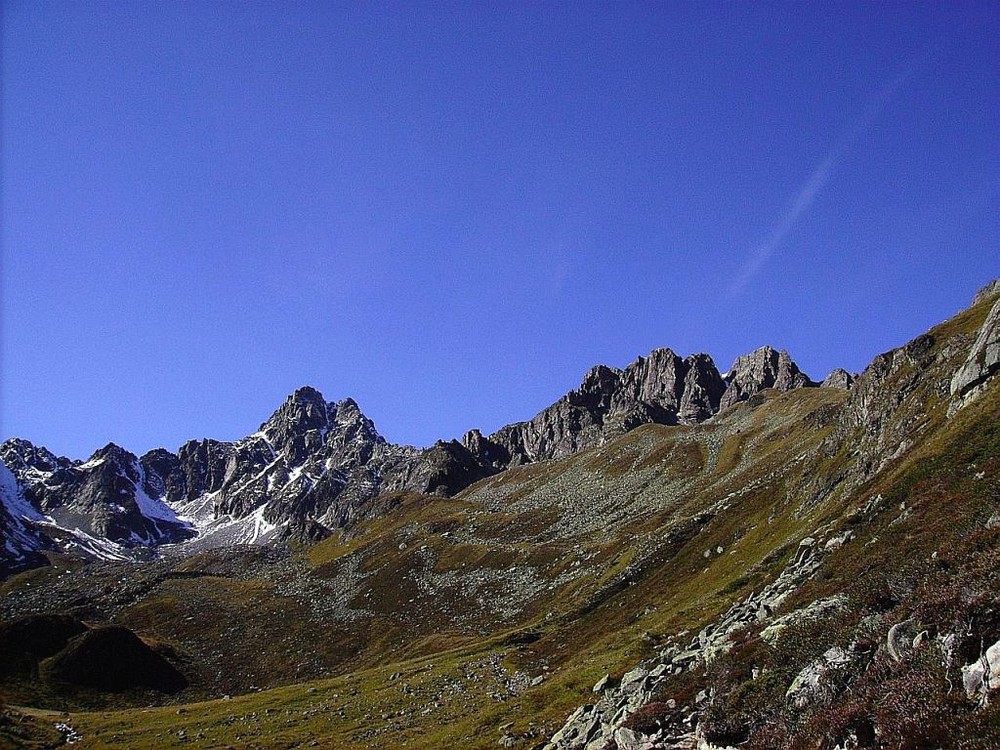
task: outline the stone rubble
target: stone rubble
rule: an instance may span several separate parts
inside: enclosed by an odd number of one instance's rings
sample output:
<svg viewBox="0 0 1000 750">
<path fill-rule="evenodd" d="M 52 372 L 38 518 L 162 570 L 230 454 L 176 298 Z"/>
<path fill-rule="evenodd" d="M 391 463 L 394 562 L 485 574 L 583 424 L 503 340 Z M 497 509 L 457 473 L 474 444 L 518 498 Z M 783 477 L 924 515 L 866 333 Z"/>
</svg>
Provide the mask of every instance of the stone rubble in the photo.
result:
<svg viewBox="0 0 1000 750">
<path fill-rule="evenodd" d="M 628 718 L 639 709 L 653 700 L 657 689 L 667 676 L 696 669 L 729 650 L 733 633 L 749 624 L 770 620 L 775 610 L 803 583 L 815 574 L 822 563 L 824 547 L 812 536 L 802 539 L 791 560 L 773 582 L 734 605 L 716 621 L 706 626 L 693 637 L 686 649 L 673 645 L 662 650 L 656 658 L 642 663 L 624 674 L 617 687 L 609 687 L 610 678 L 606 675 L 594 686 L 593 693 L 601 695 L 595 702 L 578 707 L 544 746 L 544 750 L 602 750 L 611 739 L 621 748 L 698 748 L 714 750 L 697 732 L 699 709 L 689 713 L 682 734 L 667 735 L 663 729 L 654 736 L 644 737 L 623 726 Z M 840 598 L 832 597 L 790 614 L 800 617 L 811 611 L 813 615 L 843 605 Z M 831 664 L 840 662 L 839 654 L 834 654 Z"/>
</svg>

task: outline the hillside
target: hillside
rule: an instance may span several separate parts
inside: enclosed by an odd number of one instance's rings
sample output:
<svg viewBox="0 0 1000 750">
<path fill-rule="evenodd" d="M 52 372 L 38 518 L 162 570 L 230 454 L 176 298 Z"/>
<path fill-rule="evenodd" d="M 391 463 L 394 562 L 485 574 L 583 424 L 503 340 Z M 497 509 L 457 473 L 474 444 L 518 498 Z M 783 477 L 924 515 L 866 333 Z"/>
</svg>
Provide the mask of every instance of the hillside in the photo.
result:
<svg viewBox="0 0 1000 750">
<path fill-rule="evenodd" d="M 92 520 L 86 534 L 122 555 L 79 554 L 53 540 L 31 550 L 31 567 L 2 581 L 2 693 L 12 709 L 0 733 L 9 746 L 52 747 L 70 738 L 81 747 L 487 747 L 550 748 L 996 747 L 1000 742 L 1000 716 L 990 698 L 1000 651 L 1000 481 L 1000 300 L 994 283 L 968 310 L 873 361 L 856 379 L 844 374 L 817 388 L 783 353 L 759 349 L 722 377 L 702 360 L 660 350 L 624 370 L 594 369 L 579 388 L 528 422 L 420 451 L 385 443 L 352 402 L 330 405 L 315 392 L 299 391 L 254 435 L 235 445 L 191 444 L 176 454 L 136 457 L 110 449 L 82 464 L 5 443 L 6 491 L 24 512 L 3 518 L 5 540 L 23 539 L 51 522 L 25 517 L 67 507 L 91 520 L 95 493 L 75 490 L 58 503 L 24 490 L 27 473 L 47 461 L 45 487 L 95 487 L 87 471 L 112 464 L 135 508 L 166 507 L 142 539 L 160 534 L 177 546 L 123 545 Z M 121 684 L 93 684 L 78 677 L 105 664 L 109 642 L 131 654 Z M 255 533 L 197 546 L 222 515 Z M 228 509 L 201 526 L 187 505 L 208 495 Z M 285 521 L 303 533 L 272 533 Z"/>
</svg>

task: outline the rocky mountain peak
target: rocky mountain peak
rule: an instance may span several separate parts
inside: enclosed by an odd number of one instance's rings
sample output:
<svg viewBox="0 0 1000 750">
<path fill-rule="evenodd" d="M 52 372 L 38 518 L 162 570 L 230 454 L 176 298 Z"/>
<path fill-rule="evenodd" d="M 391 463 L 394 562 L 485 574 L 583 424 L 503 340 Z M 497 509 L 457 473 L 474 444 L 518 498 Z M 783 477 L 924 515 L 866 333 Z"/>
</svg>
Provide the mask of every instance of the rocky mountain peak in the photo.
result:
<svg viewBox="0 0 1000 750">
<path fill-rule="evenodd" d="M 42 472 L 50 472 L 67 467 L 72 463 L 67 459 L 58 457 L 47 449 L 41 446 L 36 446 L 27 440 L 18 438 L 11 438 L 0 444 L 0 460 L 16 473 L 30 469 Z"/>
<path fill-rule="evenodd" d="M 386 440 L 379 434 L 372 420 L 364 414 L 357 403 L 351 398 L 347 398 L 330 406 L 331 422 L 330 428 L 344 434 L 344 440 L 360 440 L 374 444 L 385 444 Z"/>
<path fill-rule="evenodd" d="M 726 384 L 712 358 L 705 353 L 690 355 L 683 361 L 686 372 L 682 386 L 678 414 L 679 422 L 686 424 L 694 424 L 707 420 L 719 410 L 721 400 L 726 390 Z"/>
<path fill-rule="evenodd" d="M 108 444 L 94 452 L 85 464 L 96 464 L 99 462 L 105 462 L 111 465 L 118 470 L 127 470 L 135 464 L 136 456 L 122 447 L 110 441 Z"/>
<path fill-rule="evenodd" d="M 621 371 L 604 365 L 599 365 L 592 368 L 586 373 L 580 386 L 566 395 L 566 399 L 572 405 L 590 409 L 598 409 L 607 408 L 614 394 L 620 383 Z"/>
<path fill-rule="evenodd" d="M 638 401 L 667 406 L 675 409 L 679 404 L 684 374 L 683 360 L 669 348 L 660 348 L 652 350 L 647 357 L 640 357 L 628 366 L 623 375 L 623 386 L 617 400 L 619 404 Z"/>
<path fill-rule="evenodd" d="M 270 437 L 274 436 L 280 439 L 290 433 L 299 434 L 315 429 L 325 429 L 328 425 L 328 405 L 320 392 L 313 388 L 307 386 L 295 390 L 264 424 L 259 429 Z"/>
<path fill-rule="evenodd" d="M 821 382 L 821 387 L 828 388 L 837 388 L 847 390 L 853 385 L 855 378 L 852 374 L 841 368 L 836 368 Z"/>
<path fill-rule="evenodd" d="M 994 279 L 978 290 L 972 302 L 972 306 L 988 300 L 997 295 L 1000 294 L 1000 279 Z"/>
<path fill-rule="evenodd" d="M 720 408 L 725 408 L 748 398 L 756 393 L 769 388 L 786 391 L 801 387 L 807 387 L 816 385 L 797 367 L 786 350 L 776 350 L 769 346 L 763 346 L 748 354 L 737 357 L 726 377 L 728 387 L 720 402 Z"/>
</svg>

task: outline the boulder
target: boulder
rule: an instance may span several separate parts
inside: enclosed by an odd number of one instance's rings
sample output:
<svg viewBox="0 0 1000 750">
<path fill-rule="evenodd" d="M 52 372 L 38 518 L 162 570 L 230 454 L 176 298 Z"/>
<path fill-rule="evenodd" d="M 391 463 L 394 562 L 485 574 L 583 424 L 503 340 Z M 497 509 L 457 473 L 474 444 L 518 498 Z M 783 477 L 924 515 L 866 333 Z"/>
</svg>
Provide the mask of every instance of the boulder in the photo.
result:
<svg viewBox="0 0 1000 750">
<path fill-rule="evenodd" d="M 977 699 L 983 704 L 989 703 L 989 694 L 998 687 L 1000 687 L 1000 639 L 987 649 L 977 660 L 961 669 L 962 679 L 966 694 L 971 699 Z"/>
<path fill-rule="evenodd" d="M 797 708 L 802 709 L 821 699 L 831 692 L 832 688 L 830 684 L 831 673 L 843 670 L 850 664 L 850 657 L 847 651 L 839 647 L 833 647 L 800 671 L 786 692 L 786 698 L 792 702 Z"/>
</svg>

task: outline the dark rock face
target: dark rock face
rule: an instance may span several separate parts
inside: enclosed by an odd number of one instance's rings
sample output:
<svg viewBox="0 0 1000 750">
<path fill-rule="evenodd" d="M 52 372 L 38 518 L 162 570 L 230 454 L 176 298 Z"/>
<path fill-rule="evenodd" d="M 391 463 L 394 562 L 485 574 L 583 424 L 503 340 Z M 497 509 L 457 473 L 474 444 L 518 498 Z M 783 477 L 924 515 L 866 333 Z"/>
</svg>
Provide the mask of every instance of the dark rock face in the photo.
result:
<svg viewBox="0 0 1000 750">
<path fill-rule="evenodd" d="M 404 483 L 407 488 L 424 493 L 451 496 L 488 475 L 476 459 L 475 455 L 461 442 L 453 440 L 448 442 L 440 441 L 421 455 L 420 460 L 414 463 L 414 470 Z"/>
<path fill-rule="evenodd" d="M 27 440 L 12 438 L 0 445 L 0 458 L 15 475 L 33 471 L 41 473 L 51 473 L 63 469 L 67 469 L 73 466 L 73 462 L 69 458 L 58 457 L 43 447 L 34 445 Z"/>
<path fill-rule="evenodd" d="M 71 639 L 63 650 L 41 663 L 40 670 L 45 678 L 104 691 L 117 692 L 136 689 L 150 689 L 164 693 L 175 693 L 187 686 L 187 679 L 165 659 L 148 646 L 126 627 L 110 625 L 89 630 Z"/>
<path fill-rule="evenodd" d="M 274 452 L 281 455 L 293 465 L 299 464 L 306 456 L 322 447 L 325 434 L 330 427 L 331 417 L 335 417 L 338 409 L 334 405 L 332 416 L 328 411 L 328 406 L 320 393 L 313 388 L 306 387 L 296 390 L 264 425 L 260 428 Z M 344 402 L 342 408 L 348 409 L 348 402 Z M 352 400 L 350 404 L 357 410 L 357 406 Z"/>
<path fill-rule="evenodd" d="M 689 366 L 685 376 L 679 411 L 679 421 L 683 424 L 695 424 L 706 420 L 719 411 L 722 398 L 726 389 L 726 384 L 709 356 L 705 354 L 697 354 L 686 358 L 685 363 Z"/>
</svg>

